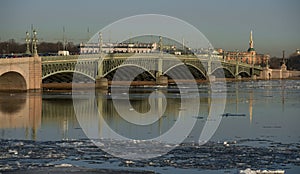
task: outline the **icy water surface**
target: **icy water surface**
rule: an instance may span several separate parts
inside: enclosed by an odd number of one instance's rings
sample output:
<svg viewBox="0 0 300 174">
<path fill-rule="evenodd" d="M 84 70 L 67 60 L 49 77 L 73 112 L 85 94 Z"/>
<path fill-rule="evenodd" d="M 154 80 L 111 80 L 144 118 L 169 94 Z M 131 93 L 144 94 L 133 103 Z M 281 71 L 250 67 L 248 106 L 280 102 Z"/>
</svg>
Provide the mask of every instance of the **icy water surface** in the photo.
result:
<svg viewBox="0 0 300 174">
<path fill-rule="evenodd" d="M 194 93 L 180 94 L 177 89 L 171 87 L 167 89 L 141 88 L 132 89 L 130 94 L 120 92 L 118 98 L 128 95 L 133 108 L 125 108 L 122 104 L 117 106 L 126 113 L 135 110 L 141 113 L 149 111 L 150 107 L 148 97 L 151 92 L 158 91 L 165 94 L 167 103 L 163 116 L 151 125 L 141 126 L 130 124 L 119 116 L 112 102 L 110 91 L 97 91 L 94 99 L 90 99 L 83 96 L 80 104 L 82 111 L 86 114 L 86 118 L 77 118 L 73 106 L 71 91 L 58 92 L 30 93 L 0 93 L 0 172 L 48 166 L 58 166 L 62 164 L 92 168 L 113 168 L 147 170 L 163 173 L 235 173 L 241 169 L 251 168 L 256 169 L 283 169 L 288 173 L 300 173 L 300 125 L 300 81 L 295 80 L 273 81 L 227 82 L 226 91 L 217 91 L 221 93 L 227 92 L 225 112 L 221 116 L 221 122 L 212 138 L 206 145 L 199 145 L 198 140 L 201 132 L 206 121 L 211 121 L 208 115 L 211 104 L 211 94 L 208 89 L 210 85 L 204 84 L 199 85 L 199 96 L 195 99 Z M 192 123 L 194 118 L 196 122 L 190 134 L 186 136 L 183 143 L 164 155 L 156 158 L 136 161 L 117 158 L 95 146 L 87 137 L 78 121 L 89 124 L 89 113 L 96 103 L 98 112 L 102 114 L 104 120 L 112 130 L 126 137 L 137 141 L 129 141 L 114 139 L 102 139 L 104 147 L 132 147 L 131 143 L 143 147 L 143 139 L 152 139 L 165 133 L 174 126 L 179 117 L 179 112 L 188 110 L 180 105 L 181 100 L 186 100 L 191 103 L 197 100 L 201 103 L 198 115 L 191 115 L 189 111 L 183 116 Z M 148 151 L 159 153 L 170 146 L 165 142 L 157 142 L 153 141 L 154 152 L 149 149 L 143 149 L 143 153 Z M 98 134 L 105 132 L 100 122 Z M 161 108 L 157 106 L 158 112 Z M 179 134 L 181 130 L 176 130 Z M 117 150 L 122 152 L 122 148 Z"/>
</svg>

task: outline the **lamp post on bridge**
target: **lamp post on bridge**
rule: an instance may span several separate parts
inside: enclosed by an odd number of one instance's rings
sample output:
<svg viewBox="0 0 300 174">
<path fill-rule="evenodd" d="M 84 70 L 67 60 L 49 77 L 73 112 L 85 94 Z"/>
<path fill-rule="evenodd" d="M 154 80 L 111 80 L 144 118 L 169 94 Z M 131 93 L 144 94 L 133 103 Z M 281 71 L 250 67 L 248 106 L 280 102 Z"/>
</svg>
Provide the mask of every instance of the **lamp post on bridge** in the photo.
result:
<svg viewBox="0 0 300 174">
<path fill-rule="evenodd" d="M 103 33 L 99 32 L 99 54 L 100 60 L 102 58 L 102 54 L 103 50 L 102 49 L 103 45 L 103 41 L 102 34 Z"/>
<path fill-rule="evenodd" d="M 159 55 L 157 71 L 157 78 L 158 78 L 163 75 L 163 67 L 162 69 L 163 65 L 162 65 L 163 63 L 163 59 L 162 61 L 163 53 L 163 47 L 162 36 L 159 36 Z"/>
<path fill-rule="evenodd" d="M 225 62 L 225 50 L 223 50 L 222 55 L 223 62 Z"/>
<path fill-rule="evenodd" d="M 239 75 L 239 52 L 240 51 L 236 50 L 236 61 L 235 74 L 235 78 L 240 79 L 241 77 Z"/>
<path fill-rule="evenodd" d="M 266 66 L 268 69 L 269 67 L 269 63 L 270 57 L 271 56 L 267 55 Z"/>
<path fill-rule="evenodd" d="M 7 54 L 9 54 L 10 50 L 9 52 L 9 42 L 8 44 L 7 42 L 6 47 Z"/>
<path fill-rule="evenodd" d="M 37 47 L 37 41 L 38 43 L 37 35 L 37 31 L 35 30 L 33 30 L 33 40 L 32 38 L 33 46 L 33 57 L 38 56 Z"/>
<path fill-rule="evenodd" d="M 159 36 L 159 50 L 160 54 L 163 54 L 163 47 L 162 36 Z"/>
<path fill-rule="evenodd" d="M 211 45 L 209 43 L 208 50 L 208 57 L 207 70 L 206 74 L 207 76 L 207 80 L 208 78 L 210 82 L 212 82 L 216 80 L 216 78 L 213 74 L 212 76 L 212 55 L 211 55 L 213 51 L 213 49 L 211 49 Z"/>
<path fill-rule="evenodd" d="M 211 57 L 211 53 L 210 46 L 209 44 L 208 51 L 208 61 L 207 74 L 210 76 L 212 72 L 211 67 L 212 62 Z"/>
<path fill-rule="evenodd" d="M 157 85 L 167 86 L 168 84 L 168 77 L 163 75 L 163 45 L 162 36 L 159 36 L 159 56 L 157 64 L 156 82 Z"/>
<path fill-rule="evenodd" d="M 98 39 L 99 45 L 99 57 L 97 65 L 96 82 L 96 88 L 105 89 L 105 90 L 108 89 L 108 79 L 103 77 L 102 78 L 103 72 L 103 65 L 104 67 L 103 63 L 102 58 L 103 60 L 103 50 L 102 45 L 103 47 L 103 41 L 102 34 L 103 33 L 99 32 L 99 41 Z"/>
<path fill-rule="evenodd" d="M 103 56 L 102 53 L 102 49 L 103 41 L 102 34 L 103 33 L 99 32 L 99 40 L 98 38 L 99 46 L 99 56 L 98 67 L 97 78 L 100 79 L 103 73 L 103 63 L 101 63 L 102 61 Z"/>
<path fill-rule="evenodd" d="M 28 30 L 26 33 L 25 43 L 26 41 L 26 50 L 25 54 L 26 54 L 30 55 L 31 54 L 30 47 L 30 40 L 31 42 L 30 36 Z"/>
</svg>

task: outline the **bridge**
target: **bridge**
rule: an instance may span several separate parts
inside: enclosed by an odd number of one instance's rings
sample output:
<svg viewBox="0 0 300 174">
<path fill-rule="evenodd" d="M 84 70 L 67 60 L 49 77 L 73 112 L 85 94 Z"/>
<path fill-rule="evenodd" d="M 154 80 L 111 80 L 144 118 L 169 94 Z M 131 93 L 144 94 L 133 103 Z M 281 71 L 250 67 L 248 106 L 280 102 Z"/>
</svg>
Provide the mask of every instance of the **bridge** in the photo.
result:
<svg viewBox="0 0 300 174">
<path fill-rule="evenodd" d="M 72 82 L 73 78 L 73 73 L 76 73 L 76 80 L 79 82 L 91 82 L 101 78 L 105 78 L 109 81 L 113 80 L 124 81 L 134 80 L 139 81 L 157 81 L 160 76 L 165 76 L 169 79 L 172 79 L 171 75 L 178 79 L 189 79 L 192 77 L 184 71 L 187 67 L 189 71 L 194 79 L 207 79 L 211 76 L 219 77 L 223 77 L 223 73 L 226 78 L 245 77 L 250 77 L 254 75 L 259 76 L 262 69 L 261 67 L 251 65 L 236 61 L 228 62 L 213 56 L 210 58 L 206 56 L 182 55 L 157 54 L 153 53 L 149 54 L 133 54 L 127 53 L 125 54 L 106 54 L 100 62 L 98 54 L 84 55 L 61 56 L 47 57 L 42 57 L 42 77 L 43 83 L 62 82 Z M 120 75 L 116 77 L 115 75 L 118 70 Z"/>
<path fill-rule="evenodd" d="M 153 81 L 158 83 L 168 83 L 168 79 L 180 79 L 184 80 L 191 79 L 207 80 L 212 77 L 221 78 L 239 78 L 257 76 L 261 75 L 262 67 L 251 65 L 237 61 L 225 61 L 213 55 L 174 55 L 158 53 L 144 54 L 143 53 L 137 54 L 123 53 L 125 54 L 106 54 L 101 60 L 99 54 L 79 55 L 62 56 L 34 57 L 5 59 L 0 59 L 0 81 L 1 89 L 14 89 L 18 90 L 41 89 L 41 82 L 46 84 L 53 83 L 69 83 L 73 82 L 78 83 L 95 83 L 95 81 L 103 79 L 121 81 L 128 81 L 132 80 L 139 81 Z M 74 74 L 76 77 L 73 81 Z M 119 75 L 116 76 L 117 71 Z"/>
</svg>

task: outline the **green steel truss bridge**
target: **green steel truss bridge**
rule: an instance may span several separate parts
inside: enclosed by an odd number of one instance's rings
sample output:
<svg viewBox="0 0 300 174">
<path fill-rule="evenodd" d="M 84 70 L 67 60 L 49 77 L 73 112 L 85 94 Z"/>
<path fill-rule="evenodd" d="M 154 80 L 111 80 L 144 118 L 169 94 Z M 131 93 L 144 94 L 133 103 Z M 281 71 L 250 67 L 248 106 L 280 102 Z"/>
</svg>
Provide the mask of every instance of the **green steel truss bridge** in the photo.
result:
<svg viewBox="0 0 300 174">
<path fill-rule="evenodd" d="M 162 75 L 172 78 L 168 75 L 172 74 L 179 79 L 187 79 L 192 77 L 186 74 L 186 67 L 192 75 L 194 79 L 206 79 L 210 76 L 214 76 L 217 78 L 231 78 L 242 77 L 240 78 L 249 77 L 254 75 L 259 76 L 262 69 L 262 67 L 248 64 L 237 61 L 225 61 L 216 56 L 202 55 L 174 55 L 157 53 L 145 54 L 133 54 L 128 53 L 124 54 L 109 54 L 101 56 L 99 54 L 60 56 L 41 57 L 42 63 L 42 83 L 63 82 L 72 82 L 74 73 L 76 74 L 76 81 L 81 82 L 91 82 L 101 78 L 106 78 L 110 81 L 114 78 L 114 74 L 118 71 L 123 75 L 116 80 L 127 80 L 133 77 L 137 80 L 144 81 L 153 80 Z M 140 74 L 136 74 L 136 72 L 141 72 Z"/>
</svg>

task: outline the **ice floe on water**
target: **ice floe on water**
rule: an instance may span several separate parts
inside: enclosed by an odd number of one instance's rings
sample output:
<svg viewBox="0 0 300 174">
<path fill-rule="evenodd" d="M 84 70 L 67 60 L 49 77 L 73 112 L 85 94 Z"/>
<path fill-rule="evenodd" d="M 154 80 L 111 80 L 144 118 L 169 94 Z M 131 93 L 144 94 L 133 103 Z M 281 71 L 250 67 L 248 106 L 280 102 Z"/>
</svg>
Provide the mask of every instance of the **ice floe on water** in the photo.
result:
<svg viewBox="0 0 300 174">
<path fill-rule="evenodd" d="M 283 170 L 252 170 L 248 168 L 245 170 L 240 170 L 240 174 L 283 174 L 286 172 Z"/>
<path fill-rule="evenodd" d="M 162 156 L 150 159 L 138 160 L 129 160 L 115 157 L 103 151 L 92 143 L 90 140 L 75 140 L 55 141 L 39 142 L 23 140 L 0 140 L 1 149 L 0 150 L 0 172 L 7 171 L 11 171 L 34 168 L 49 167 L 74 167 L 72 166 L 88 167 L 97 164 L 96 168 L 101 168 L 111 166 L 123 167 L 133 169 L 139 168 L 155 170 L 159 171 L 163 168 L 180 169 L 215 170 L 234 169 L 245 170 L 248 168 L 252 170 L 288 170 L 290 165 L 300 167 L 300 143 L 285 144 L 274 142 L 270 142 L 270 146 L 260 147 L 243 145 L 248 142 L 257 140 L 245 139 L 245 140 L 214 142 L 209 142 L 201 146 L 196 143 L 187 143 L 179 145 L 171 151 Z M 114 139 L 109 145 L 106 139 L 103 145 L 112 146 L 117 143 L 120 147 L 129 148 L 131 144 L 139 144 L 143 146 L 143 141 L 136 140 L 131 142 L 123 141 L 118 142 Z M 171 145 L 166 144 L 159 149 L 157 142 L 154 142 L 153 148 L 157 148 L 157 151 L 161 151 L 161 148 L 167 148 Z M 148 154 L 145 148 L 143 152 L 135 152 Z M 125 153 L 120 149 L 120 153 Z"/>
</svg>

